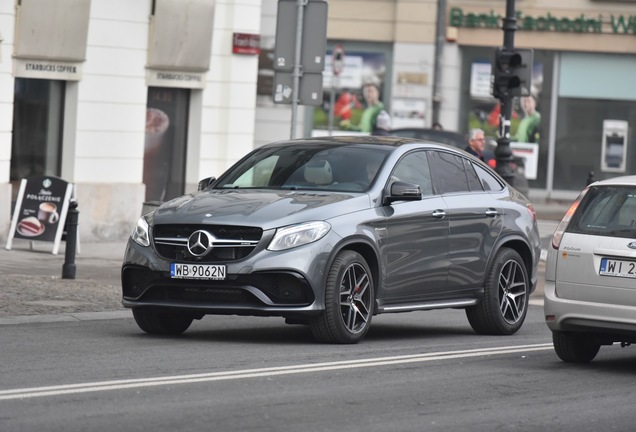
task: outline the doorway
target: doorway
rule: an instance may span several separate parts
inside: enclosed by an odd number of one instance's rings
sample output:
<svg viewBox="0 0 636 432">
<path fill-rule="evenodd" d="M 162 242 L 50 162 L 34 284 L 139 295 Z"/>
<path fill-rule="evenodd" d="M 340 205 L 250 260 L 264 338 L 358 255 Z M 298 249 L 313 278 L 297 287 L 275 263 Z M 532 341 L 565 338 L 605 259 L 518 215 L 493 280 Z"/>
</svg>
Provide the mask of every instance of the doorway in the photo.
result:
<svg viewBox="0 0 636 432">
<path fill-rule="evenodd" d="M 187 131 L 190 90 L 186 89 L 155 87 L 149 87 L 147 103 L 143 181 L 146 187 L 145 200 L 163 202 L 183 194 L 185 190 L 185 167 L 187 143 Z"/>
</svg>

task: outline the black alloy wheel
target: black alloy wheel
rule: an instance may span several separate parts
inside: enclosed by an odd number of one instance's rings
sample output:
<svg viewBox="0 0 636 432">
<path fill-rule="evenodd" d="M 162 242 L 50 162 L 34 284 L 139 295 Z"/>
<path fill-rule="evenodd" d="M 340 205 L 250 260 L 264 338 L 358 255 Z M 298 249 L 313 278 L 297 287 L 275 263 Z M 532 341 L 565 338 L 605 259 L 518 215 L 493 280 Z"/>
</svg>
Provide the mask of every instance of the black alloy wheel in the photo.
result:
<svg viewBox="0 0 636 432">
<path fill-rule="evenodd" d="M 311 322 L 311 332 L 318 341 L 329 343 L 352 344 L 360 342 L 366 334 L 371 324 L 375 299 L 374 285 L 371 272 L 367 263 L 361 255 L 354 251 L 344 250 L 337 255 L 330 269 L 325 290 L 325 311 Z"/>
<path fill-rule="evenodd" d="M 502 248 L 497 254 L 486 277 L 484 288 L 484 297 L 479 303 L 466 309 L 466 313 L 470 324 L 474 331 L 479 334 L 500 335 L 508 335 L 513 334 L 521 328 L 527 314 L 529 295 L 529 279 L 525 265 L 521 257 L 514 249 Z"/>
</svg>

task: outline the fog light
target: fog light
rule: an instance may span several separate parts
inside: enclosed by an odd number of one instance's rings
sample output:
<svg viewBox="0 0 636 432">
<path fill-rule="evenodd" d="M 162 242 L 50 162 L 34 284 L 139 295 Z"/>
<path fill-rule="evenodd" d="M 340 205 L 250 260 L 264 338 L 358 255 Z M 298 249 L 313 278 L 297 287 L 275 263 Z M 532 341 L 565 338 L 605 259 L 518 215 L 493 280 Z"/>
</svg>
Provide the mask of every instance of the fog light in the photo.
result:
<svg viewBox="0 0 636 432">
<path fill-rule="evenodd" d="M 556 316 L 554 315 L 547 315 L 546 314 L 545 319 L 547 322 L 551 322 L 556 320 Z"/>
</svg>

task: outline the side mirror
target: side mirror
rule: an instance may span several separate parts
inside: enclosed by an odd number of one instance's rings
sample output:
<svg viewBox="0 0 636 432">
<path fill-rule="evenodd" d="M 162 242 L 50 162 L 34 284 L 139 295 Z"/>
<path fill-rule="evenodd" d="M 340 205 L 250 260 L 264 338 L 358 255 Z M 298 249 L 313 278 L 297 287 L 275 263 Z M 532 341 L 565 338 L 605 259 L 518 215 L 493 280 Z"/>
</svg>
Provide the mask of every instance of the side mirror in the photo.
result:
<svg viewBox="0 0 636 432">
<path fill-rule="evenodd" d="M 390 184 L 389 194 L 384 198 L 384 204 L 390 204 L 396 201 L 416 201 L 422 199 L 422 194 L 420 186 L 416 184 L 412 183 L 399 181 L 396 181 Z"/>
<path fill-rule="evenodd" d="M 214 177 L 207 177 L 209 178 L 205 178 L 199 181 L 198 186 L 198 191 L 201 191 L 207 188 L 211 185 L 216 181 L 216 178 Z"/>
</svg>

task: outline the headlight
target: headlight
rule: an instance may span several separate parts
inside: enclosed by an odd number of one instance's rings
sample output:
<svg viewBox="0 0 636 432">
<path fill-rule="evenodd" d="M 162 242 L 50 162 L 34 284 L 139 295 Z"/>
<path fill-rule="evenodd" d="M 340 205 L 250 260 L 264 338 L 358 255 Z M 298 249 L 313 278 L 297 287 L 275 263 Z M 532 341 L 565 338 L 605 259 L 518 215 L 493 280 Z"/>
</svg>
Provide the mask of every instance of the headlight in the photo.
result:
<svg viewBox="0 0 636 432">
<path fill-rule="evenodd" d="M 138 221 L 136 226 L 133 230 L 131 237 L 133 241 L 142 246 L 146 247 L 150 245 L 149 234 L 149 227 L 145 217 L 141 217 Z"/>
<path fill-rule="evenodd" d="M 267 249 L 269 250 L 276 251 L 284 250 L 311 243 L 320 239 L 328 233 L 331 227 L 327 222 L 311 222 L 287 227 L 278 229 Z"/>
</svg>

